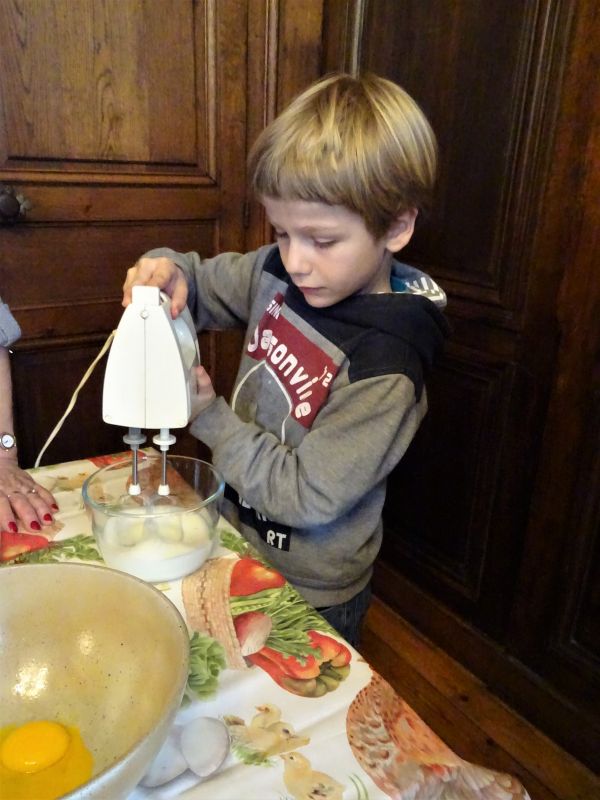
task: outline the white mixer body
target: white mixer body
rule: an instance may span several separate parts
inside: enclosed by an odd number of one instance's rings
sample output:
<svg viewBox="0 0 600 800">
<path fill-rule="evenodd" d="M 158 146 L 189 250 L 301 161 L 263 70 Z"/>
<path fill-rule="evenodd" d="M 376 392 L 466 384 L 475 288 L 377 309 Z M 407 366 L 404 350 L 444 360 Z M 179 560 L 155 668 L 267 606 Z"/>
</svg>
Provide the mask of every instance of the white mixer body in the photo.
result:
<svg viewBox="0 0 600 800">
<path fill-rule="evenodd" d="M 155 286 L 134 286 L 132 293 L 132 301 L 123 314 L 115 335 L 108 358 L 103 389 L 103 418 L 105 422 L 129 428 L 150 429 L 183 428 L 189 423 L 191 410 L 191 392 L 195 382 L 191 374 L 192 368 L 200 363 L 197 336 L 191 315 L 187 306 L 174 321 L 171 317 L 170 299 Z"/>
</svg>

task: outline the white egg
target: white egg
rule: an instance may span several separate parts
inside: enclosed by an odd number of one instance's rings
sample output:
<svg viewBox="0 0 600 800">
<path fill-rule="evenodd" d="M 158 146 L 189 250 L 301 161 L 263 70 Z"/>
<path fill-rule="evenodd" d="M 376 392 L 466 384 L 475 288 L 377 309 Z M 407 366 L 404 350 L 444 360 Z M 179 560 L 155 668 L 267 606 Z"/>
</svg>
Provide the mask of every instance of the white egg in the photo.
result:
<svg viewBox="0 0 600 800">
<path fill-rule="evenodd" d="M 159 538 L 167 542 L 181 542 L 183 538 L 183 534 L 180 517 L 178 514 L 161 519 L 157 519 L 155 523 L 156 525 L 156 532 Z"/>
<path fill-rule="evenodd" d="M 185 543 L 194 546 L 207 543 L 210 539 L 210 528 L 207 522 L 201 514 L 193 513 L 181 514 L 181 527 L 183 531 L 183 539 Z"/>
<path fill-rule="evenodd" d="M 161 749 L 151 764 L 149 769 L 139 783 L 143 786 L 149 788 L 160 786 L 172 780 L 180 775 L 188 769 L 188 765 L 180 749 L 180 730 L 175 729 L 170 732 L 168 737 Z"/>
<path fill-rule="evenodd" d="M 229 733 L 225 724 L 216 718 L 206 717 L 199 717 L 186 724 L 181 733 L 181 750 L 190 769 L 198 776 L 204 778 L 218 770 L 228 754 L 230 745 Z"/>
<path fill-rule="evenodd" d="M 137 518 L 124 518 L 112 517 L 108 519 L 104 528 L 104 537 L 107 543 L 113 547 L 132 547 L 144 539 L 144 520 Z"/>
</svg>

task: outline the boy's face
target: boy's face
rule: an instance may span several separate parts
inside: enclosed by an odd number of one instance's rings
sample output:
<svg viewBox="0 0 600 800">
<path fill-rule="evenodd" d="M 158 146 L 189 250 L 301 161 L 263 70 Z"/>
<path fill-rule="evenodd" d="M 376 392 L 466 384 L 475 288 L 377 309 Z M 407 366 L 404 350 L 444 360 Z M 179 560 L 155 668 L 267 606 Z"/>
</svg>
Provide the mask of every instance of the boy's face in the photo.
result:
<svg viewBox="0 0 600 800">
<path fill-rule="evenodd" d="M 406 244 L 412 234 L 416 212 L 408 214 L 412 221 L 398 223 L 402 229 L 399 240 L 396 228 L 378 240 L 374 238 L 359 215 L 341 206 L 331 206 L 324 203 L 261 197 L 267 216 L 274 229 L 284 266 L 293 282 L 303 294 L 308 304 L 316 308 L 326 308 L 354 294 L 360 294 L 390 291 L 391 254 Z"/>
</svg>

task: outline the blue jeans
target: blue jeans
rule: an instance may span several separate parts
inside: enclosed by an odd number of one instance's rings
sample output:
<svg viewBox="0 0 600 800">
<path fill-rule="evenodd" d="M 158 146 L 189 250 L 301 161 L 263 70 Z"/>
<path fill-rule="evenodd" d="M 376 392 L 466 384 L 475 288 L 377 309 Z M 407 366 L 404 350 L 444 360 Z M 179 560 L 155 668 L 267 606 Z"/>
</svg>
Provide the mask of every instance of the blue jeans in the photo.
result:
<svg viewBox="0 0 600 800">
<path fill-rule="evenodd" d="M 348 601 L 328 607 L 316 609 L 327 621 L 333 627 L 339 632 L 342 637 L 354 647 L 358 649 L 360 641 L 360 630 L 371 601 L 371 584 L 369 583 L 364 589 Z"/>
</svg>

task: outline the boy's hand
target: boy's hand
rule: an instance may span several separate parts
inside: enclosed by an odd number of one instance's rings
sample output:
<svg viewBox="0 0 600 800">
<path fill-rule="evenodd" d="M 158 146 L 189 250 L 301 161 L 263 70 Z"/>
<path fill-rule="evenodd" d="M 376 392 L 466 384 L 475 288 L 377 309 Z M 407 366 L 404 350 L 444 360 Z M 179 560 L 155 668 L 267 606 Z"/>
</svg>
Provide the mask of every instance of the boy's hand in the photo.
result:
<svg viewBox="0 0 600 800">
<path fill-rule="evenodd" d="M 192 392 L 191 401 L 191 412 L 190 421 L 192 421 L 195 417 L 209 406 L 216 398 L 216 394 L 214 390 L 210 376 L 202 366 L 197 366 L 194 371 L 196 376 L 196 391 Z"/>
<path fill-rule="evenodd" d="M 142 285 L 157 286 L 171 297 L 171 315 L 174 320 L 185 307 L 188 293 L 187 283 L 183 272 L 171 259 L 164 257 L 156 258 L 141 258 L 132 268 L 128 269 L 126 280 L 123 286 L 123 298 L 122 305 L 125 307 L 131 303 L 131 290 L 134 285 Z"/>
</svg>

